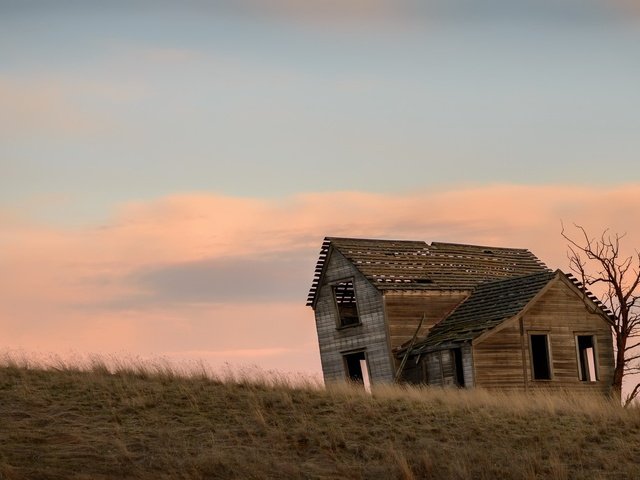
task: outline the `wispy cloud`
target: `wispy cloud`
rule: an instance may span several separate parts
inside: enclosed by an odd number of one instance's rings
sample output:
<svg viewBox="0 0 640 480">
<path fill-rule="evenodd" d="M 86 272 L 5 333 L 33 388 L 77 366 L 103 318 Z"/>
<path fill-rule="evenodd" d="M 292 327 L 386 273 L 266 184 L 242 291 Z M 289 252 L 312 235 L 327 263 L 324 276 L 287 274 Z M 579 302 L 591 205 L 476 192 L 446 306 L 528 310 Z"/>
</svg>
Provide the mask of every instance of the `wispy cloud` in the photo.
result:
<svg viewBox="0 0 640 480">
<path fill-rule="evenodd" d="M 6 267 L 3 277 L 13 298 L 25 299 L 36 290 L 39 298 L 74 305 L 139 298 L 141 305 L 148 306 L 150 299 L 191 302 L 262 301 L 267 297 L 291 299 L 291 291 L 303 291 L 298 284 L 310 280 L 305 276 L 324 235 L 362 236 L 450 241 L 529 247 L 554 267 L 565 263 L 563 241 L 559 235 L 560 221 L 582 223 L 592 230 L 608 226 L 617 231 L 629 231 L 629 238 L 640 237 L 636 223 L 631 220 L 640 207 L 640 185 L 630 184 L 616 187 L 544 186 L 501 185 L 409 194 L 399 196 L 352 192 L 299 195 L 277 200 L 248 199 L 204 194 L 165 197 L 155 201 L 131 203 L 122 206 L 105 225 L 88 228 L 58 228 L 18 221 L 17 212 L 5 212 L 6 223 L 0 236 L 3 246 L 0 257 Z"/>
</svg>

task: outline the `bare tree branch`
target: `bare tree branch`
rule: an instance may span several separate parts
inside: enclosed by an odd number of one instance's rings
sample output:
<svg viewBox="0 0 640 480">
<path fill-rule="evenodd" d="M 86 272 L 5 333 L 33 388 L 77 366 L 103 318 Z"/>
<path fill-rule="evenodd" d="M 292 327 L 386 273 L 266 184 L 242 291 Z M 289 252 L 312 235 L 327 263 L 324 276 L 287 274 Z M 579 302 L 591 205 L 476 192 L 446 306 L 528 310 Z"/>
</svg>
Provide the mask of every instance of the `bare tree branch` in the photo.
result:
<svg viewBox="0 0 640 480">
<path fill-rule="evenodd" d="M 591 237 L 582 225 L 574 224 L 578 232 L 577 240 L 567 234 L 564 224 L 561 222 L 561 235 L 567 242 L 567 255 L 571 271 L 575 273 L 581 283 L 579 286 L 585 298 L 594 299 L 586 288 L 593 287 L 601 291 L 600 300 L 604 309 L 609 311 L 610 315 L 602 315 L 600 309 L 589 308 L 590 313 L 600 313 L 609 324 L 614 338 L 615 362 L 614 377 L 612 387 L 614 394 L 620 398 L 624 376 L 631 372 L 640 373 L 640 366 L 630 363 L 640 358 L 640 342 L 631 342 L 630 339 L 640 337 L 640 251 L 635 249 L 635 255 L 624 256 L 621 244 L 626 235 L 612 232 L 607 228 L 597 237 Z M 625 401 L 626 406 L 640 394 L 640 384 L 635 386 Z"/>
<path fill-rule="evenodd" d="M 625 407 L 629 406 L 638 395 L 640 392 L 640 383 L 639 383 L 637 384 L 636 384 L 632 391 L 629 393 L 625 399 L 624 404 Z"/>
</svg>

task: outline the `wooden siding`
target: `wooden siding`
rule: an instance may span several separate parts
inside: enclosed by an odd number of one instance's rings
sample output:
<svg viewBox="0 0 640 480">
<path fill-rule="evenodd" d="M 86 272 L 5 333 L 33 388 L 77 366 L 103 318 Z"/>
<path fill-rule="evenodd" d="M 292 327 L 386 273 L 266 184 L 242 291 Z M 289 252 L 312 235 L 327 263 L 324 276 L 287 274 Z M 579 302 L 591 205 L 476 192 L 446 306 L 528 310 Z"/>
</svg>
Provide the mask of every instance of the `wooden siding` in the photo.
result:
<svg viewBox="0 0 640 480">
<path fill-rule="evenodd" d="M 589 313 L 580 295 L 560 278 L 554 281 L 540 298 L 519 318 L 509 321 L 504 328 L 500 329 L 474 344 L 473 351 L 476 379 L 476 385 L 486 388 L 496 388 L 536 390 L 540 389 L 555 390 L 559 389 L 608 393 L 610 388 L 614 366 L 612 337 L 608 326 L 597 314 Z M 544 333 L 548 335 L 550 350 L 552 376 L 551 380 L 533 380 L 532 373 L 529 338 L 530 333 Z M 579 367 L 575 337 L 580 334 L 593 335 L 596 339 L 598 382 L 584 382 L 579 379 Z"/>
<path fill-rule="evenodd" d="M 351 351 L 365 351 L 371 383 L 393 381 L 394 371 L 388 345 L 387 332 L 385 323 L 382 296 L 357 269 L 336 250 L 332 250 L 326 266 L 322 284 L 318 288 L 315 315 L 322 367 L 325 382 L 346 380 L 346 375 L 343 355 Z M 338 314 L 331 286 L 335 282 L 346 279 L 353 279 L 360 324 L 339 329 Z"/>
<path fill-rule="evenodd" d="M 425 319 L 417 339 L 424 337 L 431 328 L 453 310 L 463 299 L 467 297 L 469 292 L 451 291 L 435 291 L 431 292 L 385 292 L 384 301 L 389 331 L 390 344 L 392 348 L 398 346 L 411 339 L 415 332 L 424 313 Z"/>
<path fill-rule="evenodd" d="M 506 387 L 518 389 L 524 389 L 523 350 L 523 343 L 527 340 L 520 335 L 520 323 L 512 321 L 507 327 L 495 333 L 473 347 L 473 353 L 476 385 L 485 388 Z"/>
</svg>

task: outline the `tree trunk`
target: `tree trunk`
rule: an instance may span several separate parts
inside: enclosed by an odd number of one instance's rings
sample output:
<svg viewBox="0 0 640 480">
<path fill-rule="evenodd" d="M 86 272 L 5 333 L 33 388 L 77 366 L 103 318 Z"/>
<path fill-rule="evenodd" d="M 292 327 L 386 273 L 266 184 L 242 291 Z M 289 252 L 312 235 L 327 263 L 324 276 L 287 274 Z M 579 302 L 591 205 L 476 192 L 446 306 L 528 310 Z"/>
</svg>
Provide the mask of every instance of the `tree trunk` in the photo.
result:
<svg viewBox="0 0 640 480">
<path fill-rule="evenodd" d="M 620 401 L 622 398 L 622 385 L 623 381 L 625 364 L 624 349 L 618 349 L 616 356 L 616 364 L 613 377 L 612 388 L 612 396 Z"/>
</svg>

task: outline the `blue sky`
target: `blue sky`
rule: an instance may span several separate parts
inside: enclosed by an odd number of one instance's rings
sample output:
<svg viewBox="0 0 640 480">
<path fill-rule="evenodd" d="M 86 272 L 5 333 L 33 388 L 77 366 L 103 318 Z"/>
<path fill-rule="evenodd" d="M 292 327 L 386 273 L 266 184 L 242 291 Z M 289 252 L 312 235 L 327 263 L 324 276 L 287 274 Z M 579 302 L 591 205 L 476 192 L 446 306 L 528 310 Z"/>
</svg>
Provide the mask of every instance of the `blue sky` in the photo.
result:
<svg viewBox="0 0 640 480">
<path fill-rule="evenodd" d="M 39 215 L 59 221 L 87 220 L 103 217 L 115 203 L 195 190 L 254 197 L 276 197 L 299 192 L 351 190 L 393 192 L 448 187 L 462 183 L 613 183 L 626 181 L 634 171 L 640 144 L 640 55 L 640 23 L 621 3 L 600 1 L 432 2 L 293 2 L 255 2 L 61 2 L 55 6 L 37 2 L 2 2 L 0 22 L 0 77 L 14 100 L 4 114 L 16 113 L 22 124 L 6 117 L 0 152 L 4 179 L 0 199 L 14 206 L 34 198 L 56 199 Z M 44 111 L 27 112 L 16 96 L 44 95 Z"/>
<path fill-rule="evenodd" d="M 320 371 L 312 312 L 304 304 L 318 250 L 324 235 L 363 236 L 461 242 L 530 248 L 552 267 L 566 267 L 559 220 L 579 222 L 596 231 L 608 226 L 637 242 L 640 189 L 637 164 L 640 147 L 640 9 L 635 1 L 575 0 L 273 0 L 122 2 L 0 0 L 0 265 L 0 333 L 5 347 L 61 352 L 70 349 L 107 352 L 123 349 L 136 353 L 254 362 L 266 367 Z"/>
</svg>

